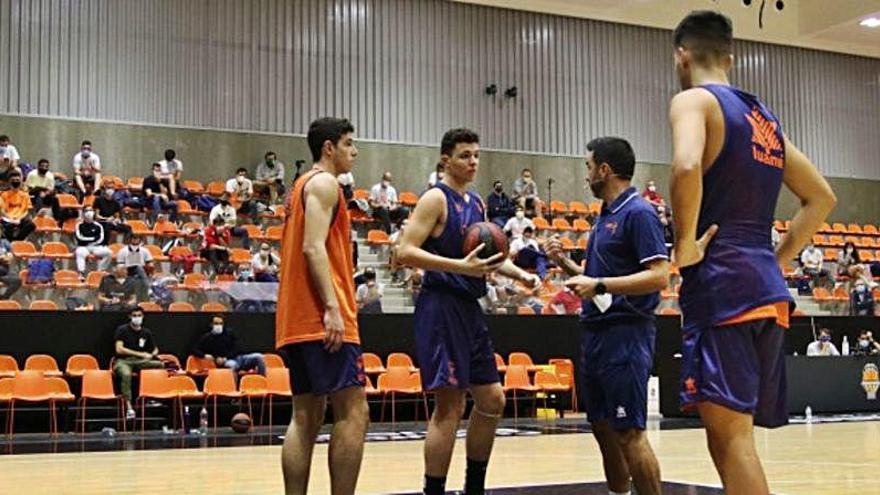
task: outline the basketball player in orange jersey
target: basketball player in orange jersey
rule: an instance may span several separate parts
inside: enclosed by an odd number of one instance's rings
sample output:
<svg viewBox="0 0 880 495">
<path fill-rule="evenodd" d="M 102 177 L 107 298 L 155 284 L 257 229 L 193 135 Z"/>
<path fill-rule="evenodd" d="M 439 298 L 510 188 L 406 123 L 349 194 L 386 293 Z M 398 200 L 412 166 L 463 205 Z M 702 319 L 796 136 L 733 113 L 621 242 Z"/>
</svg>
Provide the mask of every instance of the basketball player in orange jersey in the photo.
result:
<svg viewBox="0 0 880 495">
<path fill-rule="evenodd" d="M 329 448 L 329 464 L 332 495 L 355 494 L 369 414 L 364 388 L 365 381 L 358 329 L 353 272 L 351 226 L 343 193 L 337 181 L 337 175 L 351 171 L 357 154 L 353 141 L 353 126 L 345 119 L 323 118 L 312 122 L 307 139 L 314 162 L 313 168 L 297 180 L 286 202 L 287 217 L 283 233 L 282 258 L 276 318 L 276 347 L 289 368 L 293 393 L 293 416 L 282 448 L 282 464 L 287 495 L 305 494 L 307 490 L 313 447 L 323 422 L 328 397 L 335 417 Z"/>
<path fill-rule="evenodd" d="M 727 77 L 733 63 L 731 20 L 717 12 L 697 11 L 684 18 L 674 32 L 675 66 L 683 90 L 672 99 L 670 110 L 673 144 L 671 195 L 675 224 L 674 259 L 680 267 L 683 280 L 680 296 L 683 318 L 681 402 L 685 408 L 696 408 L 706 428 L 709 450 L 728 495 L 763 495 L 770 491 L 754 445 L 753 426 L 778 427 L 787 423 L 784 333 L 792 300 L 779 266 L 789 264 L 824 221 L 837 199 L 812 162 L 785 137 L 778 119 L 758 97 L 730 85 Z M 773 252 L 770 229 L 779 193 L 783 182 L 801 201 L 802 206 L 792 220 L 790 230 Z"/>
<path fill-rule="evenodd" d="M 537 288 L 540 278 L 517 267 L 500 253 L 486 259 L 477 259 L 482 243 L 469 253 L 463 252 L 464 235 L 469 226 L 485 220 L 485 207 L 480 197 L 468 189 L 478 170 L 480 150 L 478 134 L 468 129 L 451 129 L 443 136 L 440 149 L 444 172 L 442 180 L 422 195 L 404 232 L 397 254 L 401 263 L 426 270 L 414 315 L 416 346 L 422 382 L 425 390 L 434 392 L 436 404 L 429 423 L 424 452 L 425 464 L 424 495 L 445 494 L 445 483 L 460 420 L 465 408 L 466 393 L 470 391 L 474 401 L 466 439 L 467 465 L 464 494 L 480 495 L 484 493 L 485 475 L 494 440 L 496 425 L 504 410 L 505 399 L 484 314 L 477 300 L 487 292 L 485 274 L 495 271 Z"/>
</svg>

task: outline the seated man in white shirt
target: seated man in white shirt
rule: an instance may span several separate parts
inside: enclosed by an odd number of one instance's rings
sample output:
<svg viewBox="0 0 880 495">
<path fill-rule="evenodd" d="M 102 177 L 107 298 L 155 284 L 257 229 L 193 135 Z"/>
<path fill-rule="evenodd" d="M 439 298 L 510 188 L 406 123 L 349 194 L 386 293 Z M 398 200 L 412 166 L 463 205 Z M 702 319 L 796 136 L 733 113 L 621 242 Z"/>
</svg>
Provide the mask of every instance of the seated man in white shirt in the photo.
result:
<svg viewBox="0 0 880 495">
<path fill-rule="evenodd" d="M 363 278 L 364 282 L 357 287 L 356 294 L 356 300 L 358 307 L 359 313 L 368 314 L 380 314 L 383 312 L 381 303 L 381 299 L 384 293 L 384 287 L 376 281 L 376 272 L 371 268 L 367 268 L 363 274 Z"/>
<path fill-rule="evenodd" d="M 268 194 L 270 204 L 275 204 L 279 196 L 283 196 L 285 188 L 283 184 L 284 178 L 284 164 L 277 160 L 276 154 L 272 151 L 268 151 L 264 157 L 264 161 L 257 165 L 253 184 L 256 191 L 262 193 Z"/>
<path fill-rule="evenodd" d="M 215 218 L 219 217 L 223 219 L 224 223 L 230 230 L 232 236 L 242 238 L 242 248 L 250 250 L 251 244 L 248 231 L 243 227 L 237 226 L 237 215 L 235 207 L 233 207 L 230 201 L 230 194 L 227 192 L 221 196 L 218 204 L 213 207 L 209 214 L 208 225 L 213 225 Z"/>
<path fill-rule="evenodd" d="M 9 175 L 13 170 L 17 170 L 20 172 L 18 165 L 20 160 L 20 156 L 16 147 L 11 143 L 8 135 L 0 135 L 0 182 L 4 183 L 9 181 Z"/>
<path fill-rule="evenodd" d="M 256 282 L 279 282 L 277 274 L 280 268 L 281 263 L 280 256 L 275 252 L 271 248 L 267 243 L 262 243 L 258 252 L 252 257 L 252 265 Z"/>
<path fill-rule="evenodd" d="M 819 280 L 824 280 L 827 285 L 829 275 L 829 271 L 823 267 L 824 256 L 822 251 L 811 243 L 802 251 L 800 260 L 803 266 L 803 274 L 812 278 L 814 288 L 818 285 Z"/>
<path fill-rule="evenodd" d="M 525 217 L 525 210 L 521 207 L 517 207 L 514 216 L 508 220 L 503 229 L 511 238 L 515 239 L 521 237 L 525 228 L 531 228 L 534 232 L 535 226 L 531 219 Z"/>
<path fill-rule="evenodd" d="M 510 257 L 518 267 L 528 270 L 535 270 L 542 280 L 546 277 L 547 271 L 547 256 L 541 249 L 534 237 L 534 229 L 526 226 L 521 237 L 516 238 L 511 242 L 509 251 Z"/>
<path fill-rule="evenodd" d="M 92 151 L 92 144 L 88 139 L 81 142 L 81 148 L 79 152 L 75 154 L 72 160 L 76 185 L 82 195 L 89 195 L 102 185 L 101 178 L 102 170 L 100 158 L 98 154 Z"/>
<path fill-rule="evenodd" d="M 175 150 L 171 149 L 167 149 L 164 153 L 164 160 L 158 162 L 161 167 L 162 178 L 168 180 L 170 193 L 176 195 L 178 186 L 181 180 L 183 165 L 181 161 L 177 159 Z"/>
<path fill-rule="evenodd" d="M 237 169 L 235 177 L 228 180 L 225 188 L 227 193 L 229 193 L 230 203 L 237 208 L 238 213 L 246 215 L 253 213 L 253 206 L 252 202 L 254 194 L 253 182 L 247 177 L 248 173 L 246 168 L 241 167 Z"/>
<path fill-rule="evenodd" d="M 398 199 L 397 191 L 392 185 L 392 178 L 391 173 L 386 171 L 383 175 L 381 182 L 374 185 L 371 190 L 369 200 L 369 204 L 372 210 L 372 214 L 381 224 L 386 233 L 390 234 L 392 230 L 392 223 L 398 224 L 409 216 L 409 209 L 401 205 Z"/>
<path fill-rule="evenodd" d="M 807 356 L 821 357 L 822 356 L 840 356 L 839 351 L 831 340 L 831 330 L 823 327 L 820 331 L 818 339 L 807 346 Z"/>
</svg>

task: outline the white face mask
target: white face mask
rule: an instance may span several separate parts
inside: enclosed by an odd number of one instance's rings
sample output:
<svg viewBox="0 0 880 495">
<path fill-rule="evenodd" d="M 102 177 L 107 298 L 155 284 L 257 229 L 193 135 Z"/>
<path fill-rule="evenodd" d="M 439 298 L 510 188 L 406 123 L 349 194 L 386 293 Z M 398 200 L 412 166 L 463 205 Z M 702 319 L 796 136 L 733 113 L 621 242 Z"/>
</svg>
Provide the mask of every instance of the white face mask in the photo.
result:
<svg viewBox="0 0 880 495">
<path fill-rule="evenodd" d="M 656 192 L 656 187 L 654 186 L 649 186 L 648 189 L 649 192 Z"/>
<path fill-rule="evenodd" d="M 114 189 L 107 188 L 109 189 L 105 189 L 104 193 L 107 198 L 112 198 L 113 195 L 115 191 Z"/>
<path fill-rule="evenodd" d="M 524 217 L 524 212 L 520 211 L 517 211 L 516 214 L 516 218 L 520 220 L 522 220 Z"/>
<path fill-rule="evenodd" d="M 223 325 L 221 324 L 216 324 L 212 326 L 212 331 L 211 329 L 212 334 L 217 335 L 221 334 L 223 330 Z"/>
<path fill-rule="evenodd" d="M 237 176 L 236 179 L 239 184 L 243 183 L 245 179 L 245 177 L 243 176 Z"/>
<path fill-rule="evenodd" d="M 94 211 L 88 211 L 84 213 L 84 217 L 85 219 L 90 221 L 94 219 L 95 215 Z"/>
<path fill-rule="evenodd" d="M 131 324 L 135 327 L 140 327 L 143 321 L 143 317 L 141 316 L 137 316 L 139 317 L 132 317 L 131 320 Z"/>
</svg>

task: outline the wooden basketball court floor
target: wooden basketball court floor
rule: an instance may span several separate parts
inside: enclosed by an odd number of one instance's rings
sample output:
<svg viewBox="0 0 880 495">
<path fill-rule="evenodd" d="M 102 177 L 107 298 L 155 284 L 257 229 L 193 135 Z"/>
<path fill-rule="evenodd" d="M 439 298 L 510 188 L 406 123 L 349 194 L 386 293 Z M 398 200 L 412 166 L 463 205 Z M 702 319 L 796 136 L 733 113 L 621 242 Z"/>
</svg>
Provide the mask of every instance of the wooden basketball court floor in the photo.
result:
<svg viewBox="0 0 880 495">
<path fill-rule="evenodd" d="M 282 494 L 282 482 L 279 462 L 280 445 L 266 446 L 14 455 L 0 456 L 0 494 L 63 494 L 78 495 L 176 493 L 191 495 L 256 494 Z M 756 442 L 774 493 L 789 494 L 880 495 L 880 421 L 824 424 L 794 425 L 772 431 L 760 429 L 756 430 Z M 489 487 L 525 487 L 519 493 L 548 493 L 540 485 L 602 480 L 599 450 L 590 434 L 580 433 L 498 438 L 488 476 Z M 421 485 L 423 441 L 372 442 L 367 444 L 358 493 L 398 493 L 418 491 Z M 697 428 L 649 431 L 650 440 L 660 461 L 664 480 L 697 485 L 719 486 L 719 482 L 704 443 L 704 430 Z M 310 494 L 329 494 L 326 464 L 327 444 L 316 446 Z M 463 442 L 459 439 L 449 478 L 449 490 L 460 489 L 463 480 L 465 459 Z M 679 493 L 700 493 L 696 489 Z"/>
</svg>

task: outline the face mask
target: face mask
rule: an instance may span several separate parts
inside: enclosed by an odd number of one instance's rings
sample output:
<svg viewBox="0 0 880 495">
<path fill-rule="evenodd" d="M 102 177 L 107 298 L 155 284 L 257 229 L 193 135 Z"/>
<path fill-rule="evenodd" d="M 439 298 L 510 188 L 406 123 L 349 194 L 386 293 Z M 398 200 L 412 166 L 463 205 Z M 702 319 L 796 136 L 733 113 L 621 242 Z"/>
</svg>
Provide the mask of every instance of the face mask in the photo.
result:
<svg viewBox="0 0 880 495">
<path fill-rule="evenodd" d="M 112 198 L 112 197 L 114 193 L 114 189 L 105 189 L 104 194 L 107 198 Z"/>
<path fill-rule="evenodd" d="M 501 193 L 503 189 L 503 187 L 501 186 L 496 186 L 494 190 L 499 193 Z"/>
<path fill-rule="evenodd" d="M 217 335 L 221 334 L 223 330 L 223 325 L 221 324 L 216 324 L 212 326 L 212 331 L 211 329 L 212 334 Z"/>
<path fill-rule="evenodd" d="M 523 179 L 525 182 L 530 182 L 532 178 L 530 177 L 532 176 L 524 176 Z"/>
<path fill-rule="evenodd" d="M 95 215 L 94 211 L 88 211 L 84 213 L 84 217 L 85 219 L 90 221 L 94 219 Z"/>
<path fill-rule="evenodd" d="M 848 254 L 852 252 L 853 250 L 853 248 L 851 247 L 847 247 L 846 249 L 846 253 Z"/>
<path fill-rule="evenodd" d="M 251 276 L 251 271 L 249 270 L 242 270 L 241 272 L 241 276 L 245 278 L 247 278 Z"/>
<path fill-rule="evenodd" d="M 261 256 L 265 258 L 269 256 L 270 252 L 271 251 L 265 250 L 261 250 Z"/>
<path fill-rule="evenodd" d="M 48 173 L 48 169 L 38 169 L 38 174 L 42 176 L 46 175 Z"/>
<path fill-rule="evenodd" d="M 138 316 L 140 317 L 132 317 L 131 320 L 132 325 L 136 327 L 140 327 L 143 321 L 143 317 Z"/>
<path fill-rule="evenodd" d="M 861 284 L 857 285 L 856 286 L 856 291 L 861 292 L 865 292 L 867 288 L 865 285 Z"/>
<path fill-rule="evenodd" d="M 88 159 L 90 156 L 91 152 L 88 150 L 83 150 L 81 153 L 82 158 L 84 159 Z"/>
<path fill-rule="evenodd" d="M 654 186 L 649 186 L 648 189 L 649 192 L 656 192 L 656 187 Z"/>
<path fill-rule="evenodd" d="M 139 248 L 139 244 L 131 244 L 130 246 L 130 250 L 134 252 L 137 252 Z"/>
<path fill-rule="evenodd" d="M 824 343 L 830 342 L 831 338 L 828 336 L 822 335 L 824 336 L 820 336 L 819 340 Z"/>
<path fill-rule="evenodd" d="M 515 215 L 518 220 L 522 220 L 524 217 L 524 212 L 520 211 L 517 211 Z"/>
<path fill-rule="evenodd" d="M 266 163 L 269 168 L 273 168 L 275 165 L 275 160 L 270 160 L 272 159 L 268 160 L 267 159 Z"/>
<path fill-rule="evenodd" d="M 12 188 L 17 188 L 21 186 L 21 181 L 19 180 L 13 180 L 15 181 L 10 181 L 10 184 Z"/>
<path fill-rule="evenodd" d="M 236 179 L 239 184 L 243 183 L 245 178 L 243 177 L 245 176 L 237 176 Z"/>
<path fill-rule="evenodd" d="M 1 148 L 0 146 L 0 154 L 5 154 L 6 150 L 7 152 L 7 148 L 6 146 L 2 146 Z"/>
<path fill-rule="evenodd" d="M 868 340 L 860 340 L 859 343 L 859 347 L 862 348 L 868 348 L 870 343 Z"/>
<path fill-rule="evenodd" d="M 383 180 L 382 183 L 382 187 L 387 188 L 390 184 L 390 182 L 386 180 Z"/>
</svg>

